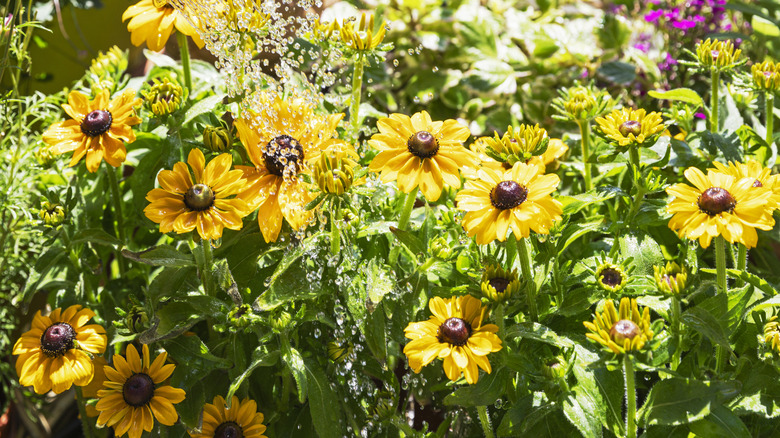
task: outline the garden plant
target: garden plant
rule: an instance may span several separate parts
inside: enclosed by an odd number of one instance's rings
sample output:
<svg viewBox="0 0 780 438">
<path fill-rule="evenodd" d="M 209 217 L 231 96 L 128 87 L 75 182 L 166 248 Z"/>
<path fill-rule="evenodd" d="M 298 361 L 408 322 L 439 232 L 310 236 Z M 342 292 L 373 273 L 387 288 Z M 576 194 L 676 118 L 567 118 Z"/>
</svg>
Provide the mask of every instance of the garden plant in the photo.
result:
<svg viewBox="0 0 780 438">
<path fill-rule="evenodd" d="M 0 374 L 0 436 L 171 437 L 771 437 L 780 435 L 780 206 L 775 98 L 780 89 L 780 0 L 447 0 L 346 0 L 329 2 L 258 0 L 6 1 L 0 7 Z M 33 49 L 54 55 L 48 37 L 73 11 L 106 8 L 110 2 L 123 3 L 116 23 L 81 22 L 81 26 L 121 27 L 130 37 L 127 47 L 91 45 L 83 74 L 54 93 L 41 91 Z"/>
</svg>

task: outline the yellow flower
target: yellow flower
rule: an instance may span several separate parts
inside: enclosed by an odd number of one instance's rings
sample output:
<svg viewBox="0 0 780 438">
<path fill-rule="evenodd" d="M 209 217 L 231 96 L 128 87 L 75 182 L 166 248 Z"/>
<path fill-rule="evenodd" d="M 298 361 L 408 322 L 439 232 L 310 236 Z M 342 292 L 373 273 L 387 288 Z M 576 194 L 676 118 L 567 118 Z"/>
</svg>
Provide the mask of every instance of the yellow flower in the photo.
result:
<svg viewBox="0 0 780 438">
<path fill-rule="evenodd" d="M 674 197 L 667 207 L 667 212 L 674 215 L 668 225 L 670 229 L 677 232 L 680 238 L 698 239 L 703 248 L 707 248 L 714 237 L 721 235 L 731 243 L 739 242 L 750 248 L 755 247 L 757 243 L 757 234 L 755 229 L 769 230 L 773 227 L 772 208 L 770 201 L 772 194 L 766 187 L 753 187 L 753 181 L 748 178 L 739 179 L 710 169 L 706 176 L 699 169 L 691 167 L 684 172 L 685 176 L 695 187 L 680 183 L 667 188 L 667 193 Z"/>
<path fill-rule="evenodd" d="M 424 196 L 430 201 L 437 201 L 445 185 L 456 188 L 460 188 L 459 168 L 473 168 L 477 167 L 477 158 L 474 153 L 463 147 L 463 142 L 470 136 L 468 128 L 451 119 L 444 121 L 432 121 L 428 113 L 422 110 L 411 117 L 401 114 L 392 114 L 387 118 L 380 118 L 377 123 L 379 133 L 372 136 L 369 144 L 380 151 L 370 164 L 370 171 L 381 172 L 381 180 L 386 183 L 396 179 L 400 192 L 409 193 L 419 186 Z"/>
<path fill-rule="evenodd" d="M 696 55 L 699 63 L 703 66 L 715 70 L 725 70 L 737 66 L 745 61 L 740 62 L 741 49 L 735 49 L 734 44 L 730 41 L 722 41 L 709 39 L 698 43 L 696 47 Z"/>
<path fill-rule="evenodd" d="M 627 277 L 622 267 L 611 263 L 603 263 L 597 268 L 595 277 L 596 277 L 598 287 L 605 291 L 614 293 L 623 289 L 627 282 Z"/>
<path fill-rule="evenodd" d="M 476 235 L 476 242 L 481 245 L 490 243 L 494 240 L 505 241 L 507 232 L 510 228 L 517 239 L 528 237 L 531 229 L 538 233 L 548 234 L 553 222 L 559 219 L 562 212 L 561 204 L 550 196 L 560 182 L 558 176 L 553 174 L 540 174 L 539 166 L 516 163 L 512 168 L 502 173 L 486 168 L 480 169 L 476 179 L 467 181 L 465 188 L 456 195 L 457 208 L 467 212 L 461 223 L 471 237 Z"/>
<path fill-rule="evenodd" d="M 675 262 L 667 262 L 666 266 L 664 267 L 653 266 L 654 270 L 654 278 L 657 286 L 660 291 L 667 295 L 675 295 L 679 296 L 684 290 L 687 282 L 688 271 L 684 265 L 679 265 Z"/>
<path fill-rule="evenodd" d="M 74 151 L 69 166 L 75 166 L 86 154 L 86 166 L 89 172 L 96 172 L 103 159 L 113 167 L 119 167 L 126 157 L 126 150 L 124 142 L 131 143 L 136 137 L 130 126 L 139 124 L 142 120 L 135 116 L 133 108 L 141 104 L 141 99 L 135 98 L 135 90 L 125 90 L 120 96 L 109 102 L 110 96 L 108 90 L 103 90 L 90 102 L 88 96 L 73 90 L 68 97 L 68 103 L 61 106 L 72 119 L 56 123 L 43 133 L 43 141 L 51 145 L 54 155 Z"/>
<path fill-rule="evenodd" d="M 780 63 L 777 64 L 770 61 L 763 61 L 765 62 L 754 64 L 751 68 L 752 75 L 755 86 L 760 90 L 770 92 L 777 92 L 780 88 Z"/>
<path fill-rule="evenodd" d="M 235 230 L 241 229 L 243 225 L 242 218 L 251 212 L 244 200 L 237 197 L 231 199 L 227 197 L 240 194 L 246 183 L 240 170 L 230 170 L 233 157 L 229 154 L 221 154 L 205 165 L 205 156 L 197 149 L 192 149 L 187 160 L 195 179 L 193 179 L 184 162 L 176 163 L 172 171 L 162 169 L 157 178 L 161 188 L 155 188 L 148 193 L 146 199 L 151 202 L 144 210 L 145 215 L 154 222 L 160 224 L 160 233 L 175 231 L 179 234 L 197 230 L 202 239 L 213 240 L 220 238 L 225 227 Z"/>
<path fill-rule="evenodd" d="M 128 30 L 131 34 L 132 45 L 139 46 L 145 41 L 149 49 L 153 51 L 159 51 L 163 49 L 174 28 L 183 34 L 192 37 L 198 47 L 203 48 L 204 42 L 190 22 L 166 0 L 143 0 L 129 7 L 122 15 L 122 21 L 130 19 L 128 23 Z"/>
<path fill-rule="evenodd" d="M 617 143 L 620 147 L 624 147 L 633 144 L 640 146 L 654 140 L 658 134 L 662 133 L 665 129 L 660 113 L 654 112 L 647 114 L 644 109 L 632 109 L 624 107 L 618 110 L 614 110 L 605 117 L 599 117 L 595 119 L 600 129 L 608 138 Z"/>
<path fill-rule="evenodd" d="M 86 398 L 97 398 L 97 391 L 101 389 L 106 378 L 104 367 L 109 364 L 103 356 L 95 356 L 92 361 L 94 370 L 94 376 L 91 382 L 82 388 L 82 395 Z M 87 416 L 92 417 L 97 417 L 99 414 L 93 403 L 85 405 Z"/>
<path fill-rule="evenodd" d="M 165 116 L 173 113 L 181 108 L 183 98 L 185 98 L 183 87 L 166 76 L 161 82 L 158 77 L 153 79 L 153 84 L 149 85 L 147 90 L 140 91 L 144 97 L 144 102 L 147 108 L 156 116 Z"/>
<path fill-rule="evenodd" d="M 749 179 L 754 187 L 764 187 L 771 191 L 772 194 L 770 200 L 772 209 L 780 207 L 780 178 L 776 175 L 771 175 L 771 169 L 763 167 L 758 161 L 750 160 L 745 164 L 737 162 L 729 162 L 728 166 L 721 163 L 715 162 L 713 164 L 718 171 L 724 174 L 732 176 L 738 180 L 745 178 Z"/>
<path fill-rule="evenodd" d="M 161 384 L 170 377 L 176 367 L 172 364 L 165 364 L 168 355 L 164 351 L 150 364 L 149 346 L 144 344 L 142 358 L 131 343 L 126 350 L 126 357 L 116 354 L 112 357 L 114 366 L 104 366 L 106 378 L 102 389 L 97 392 L 99 399 L 95 407 L 100 413 L 97 422 L 98 427 L 108 426 L 113 427 L 116 436 L 120 437 L 126 433 L 132 438 L 140 438 L 143 432 L 152 430 L 155 417 L 162 425 L 171 426 L 178 420 L 178 415 L 173 405 L 184 400 L 185 390 Z"/>
<path fill-rule="evenodd" d="M 546 147 L 540 155 L 531 156 L 527 159 L 512 159 L 496 160 L 491 156 L 496 156 L 496 151 L 507 150 L 504 145 L 507 141 L 514 147 L 515 142 L 511 141 L 509 136 L 509 131 L 496 143 L 498 137 L 493 138 L 489 137 L 480 137 L 468 147 L 469 149 L 477 155 L 480 163 L 480 167 L 488 167 L 498 172 L 502 172 L 511 168 L 514 163 L 521 160 L 527 164 L 533 164 L 539 166 L 543 174 L 547 168 L 553 169 L 557 168 L 557 160 L 563 156 L 568 150 L 568 146 L 560 139 L 556 138 L 552 138 L 546 141 Z M 476 178 L 477 169 L 463 168 L 462 172 L 466 178 L 472 179 Z M 503 155 L 509 155 L 499 152 L 499 159 Z"/>
<path fill-rule="evenodd" d="M 386 33 L 386 24 L 384 21 L 380 24 L 378 32 L 374 33 L 375 26 L 374 15 L 370 15 L 368 21 L 366 19 L 366 13 L 362 14 L 360 22 L 356 29 L 351 21 L 345 21 L 340 27 L 340 35 L 343 42 L 350 48 L 357 51 L 365 51 L 375 49 L 382 41 Z"/>
<path fill-rule="evenodd" d="M 780 323 L 778 320 L 778 316 L 772 316 L 769 320 L 765 325 L 763 329 L 763 337 L 759 337 L 761 341 L 767 345 L 767 347 L 777 353 L 780 353 Z"/>
<path fill-rule="evenodd" d="M 423 367 L 437 358 L 443 359 L 443 365 L 446 375 L 451 381 L 455 381 L 463 374 L 470 385 L 478 381 L 479 374 L 478 367 L 490 374 L 492 370 L 487 354 L 502 350 L 501 341 L 496 334 L 498 327 L 493 324 L 483 324 L 488 314 L 488 308 L 482 306 L 477 298 L 467 295 L 462 297 L 455 297 L 448 299 L 436 297 L 429 300 L 429 309 L 433 315 L 428 321 L 412 322 L 405 329 L 405 336 L 412 340 L 403 348 L 410 366 L 415 373 L 419 373 Z"/>
<path fill-rule="evenodd" d="M 94 312 L 79 305 L 73 305 L 64 310 L 57 308 L 47 316 L 42 316 L 39 310 L 34 316 L 31 329 L 23 334 L 15 343 L 12 354 L 19 355 L 16 362 L 16 370 L 22 386 L 33 386 L 36 393 L 43 394 L 52 390 L 56 393 L 61 393 L 69 389 L 72 385 L 85 386 L 93 379 L 94 369 L 91 356 L 103 353 L 106 349 L 107 341 L 105 329 L 98 324 L 85 324 L 95 316 Z"/>
<path fill-rule="evenodd" d="M 258 113 L 250 111 L 250 118 L 238 118 L 235 123 L 241 142 L 245 147 L 254 166 L 237 166 L 244 174 L 250 187 L 242 196 L 248 202 L 251 212 L 258 208 L 258 221 L 260 229 L 266 242 L 276 242 L 280 231 L 283 217 L 295 231 L 305 228 L 314 211 L 306 211 L 304 206 L 314 199 L 311 186 L 297 176 L 301 173 L 311 171 L 311 166 L 328 146 L 339 141 L 334 139 L 336 128 L 344 114 L 323 116 L 315 115 L 311 103 L 301 98 L 287 98 L 263 92 L 259 99 L 262 110 Z"/>
<path fill-rule="evenodd" d="M 355 180 L 355 170 L 358 166 L 357 161 L 359 157 L 352 147 L 345 143 L 332 144 L 320 157 L 314 164 L 313 175 L 313 179 L 321 191 L 328 194 L 341 195 L 350 189 L 353 184 L 359 184 L 363 182 L 362 178 Z"/>
<path fill-rule="evenodd" d="M 504 269 L 498 265 L 489 265 L 483 274 L 480 285 L 482 296 L 493 302 L 502 303 L 508 300 L 520 290 L 520 284 L 516 270 L 509 271 Z"/>
<path fill-rule="evenodd" d="M 615 309 L 613 300 L 607 300 L 601 313 L 595 313 L 593 322 L 582 322 L 590 332 L 586 334 L 588 338 L 600 344 L 614 353 L 619 354 L 641 350 L 649 340 L 653 339 L 654 334 L 650 327 L 650 314 L 647 306 L 641 313 L 637 305 L 636 299 L 622 298 L 619 307 L 619 314 Z"/>
<path fill-rule="evenodd" d="M 203 420 L 202 427 L 200 432 L 189 431 L 190 437 L 197 438 L 230 437 L 253 438 L 268 438 L 263 434 L 267 428 L 262 423 L 264 419 L 263 413 L 257 412 L 257 405 L 255 401 L 250 399 L 245 399 L 239 402 L 238 397 L 232 396 L 231 407 L 227 409 L 225 399 L 220 396 L 215 396 L 212 404 L 205 404 L 203 411 Z"/>
</svg>

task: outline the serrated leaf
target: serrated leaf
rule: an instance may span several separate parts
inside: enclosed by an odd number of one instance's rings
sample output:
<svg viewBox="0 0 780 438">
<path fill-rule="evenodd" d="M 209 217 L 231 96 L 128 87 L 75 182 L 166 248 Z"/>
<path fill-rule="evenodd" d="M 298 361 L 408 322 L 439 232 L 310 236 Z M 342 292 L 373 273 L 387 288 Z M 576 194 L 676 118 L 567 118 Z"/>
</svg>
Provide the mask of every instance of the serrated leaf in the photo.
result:
<svg viewBox="0 0 780 438">
<path fill-rule="evenodd" d="M 657 99 L 678 101 L 695 105 L 699 107 L 703 107 L 703 99 L 694 90 L 687 88 L 679 88 L 667 91 L 651 90 L 647 94 Z"/>
<path fill-rule="evenodd" d="M 671 378 L 659 381 L 652 387 L 643 406 L 637 412 L 640 427 L 659 425 L 671 426 L 685 424 L 702 419 L 709 415 L 713 406 L 721 399 L 739 391 L 740 382 L 713 382 L 679 378 Z"/>
<path fill-rule="evenodd" d="M 341 438 L 347 435 L 345 426 L 344 413 L 341 407 L 337 394 L 330 385 L 330 380 L 317 365 L 315 361 L 311 360 L 305 363 L 309 382 L 309 400 L 308 404 L 313 424 L 320 438 Z"/>
<path fill-rule="evenodd" d="M 127 258 L 137 262 L 154 266 L 182 267 L 187 266 L 194 266 L 195 262 L 191 254 L 186 254 L 181 252 L 175 248 L 167 245 L 160 245 L 144 251 L 134 252 L 124 249 L 122 251 L 122 255 Z"/>
<path fill-rule="evenodd" d="M 562 348 L 571 348 L 575 343 L 568 338 L 560 336 L 552 330 L 538 323 L 519 323 L 506 329 L 505 337 L 510 338 L 521 337 L 527 339 L 532 339 Z"/>
<path fill-rule="evenodd" d="M 711 410 L 710 415 L 689 425 L 690 430 L 698 436 L 707 437 L 746 438 L 750 438 L 752 435 L 741 419 L 724 406 L 716 405 Z"/>
<path fill-rule="evenodd" d="M 464 407 L 486 406 L 491 405 L 503 395 L 508 381 L 509 371 L 506 367 L 495 368 L 491 374 L 482 375 L 476 384 L 461 387 L 445 397 L 444 402 L 445 405 L 456 405 Z"/>
<path fill-rule="evenodd" d="M 230 399 L 241 385 L 245 379 L 249 377 L 256 368 L 261 367 L 266 367 L 275 365 L 278 361 L 280 354 L 278 350 L 270 352 L 265 351 L 263 346 L 259 346 L 252 354 L 252 361 L 248 368 L 231 383 L 227 394 L 226 399 Z"/>
<path fill-rule="evenodd" d="M 684 324 L 697 331 L 709 339 L 713 343 L 731 351 L 730 345 L 722 327 L 716 318 L 705 309 L 700 307 L 694 307 L 683 313 L 681 320 Z"/>
</svg>

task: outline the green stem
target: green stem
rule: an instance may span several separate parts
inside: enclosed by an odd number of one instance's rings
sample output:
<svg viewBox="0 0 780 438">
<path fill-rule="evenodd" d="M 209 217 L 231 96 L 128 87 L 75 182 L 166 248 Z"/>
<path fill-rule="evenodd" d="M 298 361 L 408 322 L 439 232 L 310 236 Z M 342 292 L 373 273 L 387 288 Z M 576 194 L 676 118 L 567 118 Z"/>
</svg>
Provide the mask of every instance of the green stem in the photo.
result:
<svg viewBox="0 0 780 438">
<path fill-rule="evenodd" d="M 644 196 L 647 190 L 641 185 L 637 185 L 637 191 L 633 198 L 632 206 L 629 212 L 628 217 L 628 222 L 633 222 L 634 217 L 639 211 L 642 204 L 644 200 Z"/>
<path fill-rule="evenodd" d="M 558 309 L 560 310 L 562 306 L 564 299 L 563 289 L 561 288 L 560 279 L 560 273 L 559 258 L 556 257 L 553 262 L 553 280 L 556 296 Z"/>
<path fill-rule="evenodd" d="M 500 339 L 504 339 L 505 328 L 504 319 L 504 303 L 497 303 L 494 308 L 493 315 L 493 319 L 498 327 L 498 335 Z"/>
<path fill-rule="evenodd" d="M 746 271 L 747 255 L 747 247 L 743 244 L 739 243 L 738 246 L 738 254 L 736 264 L 736 269 L 742 272 Z M 737 287 L 741 287 L 744 283 L 743 281 L 738 279 L 735 285 Z"/>
<path fill-rule="evenodd" d="M 526 286 L 526 294 L 530 317 L 532 322 L 538 322 L 538 313 L 536 299 L 536 287 L 533 275 L 533 269 L 532 269 L 528 243 L 526 238 L 522 238 L 518 240 L 518 250 L 523 278 Z"/>
<path fill-rule="evenodd" d="M 710 131 L 716 134 L 719 130 L 719 95 L 718 97 L 719 89 L 719 80 L 720 72 L 717 70 L 712 70 L 711 79 L 711 92 L 710 115 Z"/>
<path fill-rule="evenodd" d="M 84 438 L 92 438 L 93 434 L 93 428 L 86 411 L 86 401 L 83 395 L 82 387 L 78 386 L 75 386 L 77 403 L 82 425 L 82 430 Z"/>
<path fill-rule="evenodd" d="M 507 239 L 506 244 L 506 266 L 510 271 L 514 265 L 515 258 L 517 257 L 517 241 L 513 234 Z"/>
<path fill-rule="evenodd" d="M 585 191 L 588 191 L 592 189 L 591 170 L 591 166 L 588 162 L 589 158 L 590 140 L 591 133 L 590 125 L 588 120 L 582 120 L 578 122 L 580 130 L 581 136 L 582 159 L 583 161 L 584 169 Z"/>
<path fill-rule="evenodd" d="M 765 92 L 765 105 L 766 119 L 765 123 L 766 129 L 766 140 L 767 144 L 771 146 L 773 144 L 774 134 L 773 130 L 774 114 L 774 95 L 770 92 Z"/>
<path fill-rule="evenodd" d="M 190 57 L 187 36 L 181 32 L 177 32 L 177 40 L 180 51 L 181 62 L 184 75 L 185 85 L 190 94 L 192 91 L 191 71 L 190 64 Z"/>
<path fill-rule="evenodd" d="M 636 402 L 635 379 L 633 365 L 631 357 L 629 354 L 624 354 L 624 370 L 627 408 L 626 421 L 626 438 L 637 438 L 636 412 Z"/>
<path fill-rule="evenodd" d="M 411 213 L 413 209 L 418 189 L 416 188 L 409 193 L 408 193 L 401 212 L 401 216 L 399 217 L 398 226 L 399 230 L 405 230 L 409 221 Z"/>
<path fill-rule="evenodd" d="M 356 56 L 353 68 L 352 89 L 352 93 L 350 105 L 350 119 L 351 135 L 354 141 L 358 139 L 359 125 L 359 110 L 361 99 L 363 74 L 364 70 L 364 61 L 362 52 L 358 52 Z"/>
<path fill-rule="evenodd" d="M 671 369 L 676 370 L 680 364 L 681 347 L 680 343 L 682 338 L 680 331 L 680 326 L 681 306 L 679 298 L 676 296 L 671 297 L 671 315 L 672 335 L 677 341 L 671 364 Z"/>
<path fill-rule="evenodd" d="M 494 438 L 494 434 L 492 428 L 489 416 L 488 417 L 487 406 L 481 405 L 483 406 L 477 406 L 480 422 L 482 426 L 483 432 L 486 438 Z"/>
<path fill-rule="evenodd" d="M 715 240 L 717 285 L 719 294 L 727 294 L 727 289 L 726 267 L 725 258 L 725 239 L 721 236 L 717 236 Z M 726 352 L 721 345 L 716 345 L 716 373 L 720 374 L 723 370 L 726 359 Z"/>
<path fill-rule="evenodd" d="M 331 233 L 331 253 L 335 255 L 339 253 L 340 249 L 340 231 L 339 231 L 337 214 L 335 212 L 331 212 L 330 235 Z"/>
<path fill-rule="evenodd" d="M 215 293 L 211 276 L 211 270 L 213 255 L 211 243 L 208 239 L 201 240 L 201 246 L 203 250 L 203 266 L 200 268 L 201 278 L 206 295 L 213 296 Z"/>
<path fill-rule="evenodd" d="M 112 195 L 115 223 L 117 236 L 123 246 L 126 244 L 125 234 L 122 209 L 122 200 L 118 182 L 116 175 L 116 169 L 106 163 L 106 167 L 110 188 Z M 121 249 L 118 249 L 116 253 L 117 261 L 119 268 L 120 276 L 123 276 L 126 270 L 125 259 L 121 253 Z"/>
<path fill-rule="evenodd" d="M 395 414 L 391 419 L 391 423 L 397 428 L 405 434 L 406 436 L 411 437 L 417 436 L 417 432 L 414 431 L 406 422 L 401 419 Z"/>
</svg>

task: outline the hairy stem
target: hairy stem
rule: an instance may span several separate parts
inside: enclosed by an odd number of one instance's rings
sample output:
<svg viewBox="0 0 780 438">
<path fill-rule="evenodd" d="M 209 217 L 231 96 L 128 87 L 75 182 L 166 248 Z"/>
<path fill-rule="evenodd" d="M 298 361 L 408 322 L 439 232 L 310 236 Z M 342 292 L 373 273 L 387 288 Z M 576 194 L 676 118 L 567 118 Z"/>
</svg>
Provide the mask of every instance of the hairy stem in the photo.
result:
<svg viewBox="0 0 780 438">
<path fill-rule="evenodd" d="M 123 246 L 126 244 L 122 207 L 122 200 L 118 182 L 116 175 L 116 169 L 106 163 L 106 172 L 108 177 L 110 189 L 112 195 L 113 207 L 115 219 L 115 224 L 117 236 Z M 117 249 L 116 254 L 117 261 L 119 268 L 120 276 L 123 276 L 126 270 L 125 259 L 121 253 L 121 249 Z"/>
<path fill-rule="evenodd" d="M 626 419 L 626 438 L 637 438 L 636 410 L 636 402 L 635 379 L 633 365 L 631 357 L 629 354 L 624 354 L 624 370 L 627 408 Z"/>
<path fill-rule="evenodd" d="M 401 212 L 401 216 L 399 217 L 398 226 L 399 230 L 405 230 L 408 224 L 410 217 L 412 211 L 414 206 L 418 189 L 416 188 L 409 193 L 408 193 Z"/>
<path fill-rule="evenodd" d="M 487 410 L 487 406 L 478 406 L 477 408 L 480 420 L 485 438 L 494 438 L 494 434 L 492 428 L 491 422 Z"/>
<path fill-rule="evenodd" d="M 527 238 L 522 238 L 518 240 L 518 252 L 520 259 L 521 268 L 526 291 L 527 303 L 529 310 L 529 315 L 532 322 L 538 322 L 538 313 L 536 299 L 536 287 L 533 275 L 533 271 L 531 263 L 530 253 Z"/>
<path fill-rule="evenodd" d="M 359 126 L 359 109 L 361 100 L 362 86 L 364 67 L 364 61 L 362 52 L 358 52 L 356 56 L 353 68 L 352 89 L 352 93 L 350 105 L 350 127 L 352 138 L 357 141 L 358 138 Z"/>
</svg>

